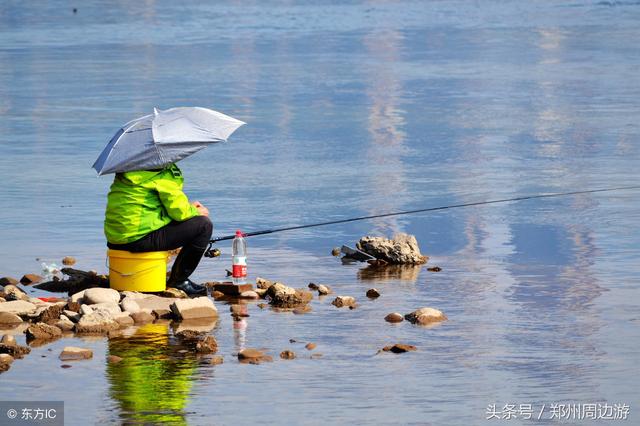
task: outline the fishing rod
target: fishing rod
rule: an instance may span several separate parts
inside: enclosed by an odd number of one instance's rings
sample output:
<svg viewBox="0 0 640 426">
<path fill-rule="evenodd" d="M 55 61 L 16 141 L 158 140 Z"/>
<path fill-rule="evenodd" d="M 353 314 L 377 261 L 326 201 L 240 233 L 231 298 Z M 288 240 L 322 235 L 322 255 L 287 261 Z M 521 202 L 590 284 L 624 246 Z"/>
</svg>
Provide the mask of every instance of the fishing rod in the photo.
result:
<svg viewBox="0 0 640 426">
<path fill-rule="evenodd" d="M 243 237 L 249 237 L 301 229 L 366 220 L 377 218 L 430 212 L 474 206 L 514 202 L 536 199 L 569 196 L 574 195 L 627 190 L 640 189 L 640 185 L 635 186 L 631 186 L 607 188 L 558 193 L 536 194 L 511 198 L 482 201 L 426 208 L 365 216 L 301 225 L 292 226 L 256 231 L 247 233 L 243 233 Z M 212 249 L 213 244 L 220 241 L 230 240 L 235 238 L 235 234 L 214 238 L 210 240 L 208 249 L 205 253 L 205 257 L 216 257 L 220 254 L 217 249 Z"/>
</svg>

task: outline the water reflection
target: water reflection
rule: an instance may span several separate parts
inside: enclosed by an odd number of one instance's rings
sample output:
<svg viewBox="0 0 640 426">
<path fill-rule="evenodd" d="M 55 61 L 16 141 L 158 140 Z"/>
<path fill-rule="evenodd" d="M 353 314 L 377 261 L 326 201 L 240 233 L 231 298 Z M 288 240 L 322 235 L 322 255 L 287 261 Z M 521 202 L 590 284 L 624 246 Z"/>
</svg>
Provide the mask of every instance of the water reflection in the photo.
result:
<svg viewBox="0 0 640 426">
<path fill-rule="evenodd" d="M 422 269 L 423 265 L 386 265 L 382 266 L 376 265 L 370 265 L 366 267 L 359 269 L 357 275 L 359 281 L 374 281 L 378 282 L 397 281 L 399 280 L 411 283 L 415 283 L 418 279 L 420 273 Z"/>
<path fill-rule="evenodd" d="M 109 394 L 120 407 L 120 417 L 123 424 L 187 424 L 185 409 L 192 386 L 193 377 L 197 366 L 197 360 L 193 357 L 185 356 L 183 347 L 171 343 L 168 324 L 148 324 L 137 328 L 132 336 L 123 335 L 108 340 L 108 354 L 124 358 L 118 363 L 107 363 L 107 375 L 110 387 Z"/>
</svg>

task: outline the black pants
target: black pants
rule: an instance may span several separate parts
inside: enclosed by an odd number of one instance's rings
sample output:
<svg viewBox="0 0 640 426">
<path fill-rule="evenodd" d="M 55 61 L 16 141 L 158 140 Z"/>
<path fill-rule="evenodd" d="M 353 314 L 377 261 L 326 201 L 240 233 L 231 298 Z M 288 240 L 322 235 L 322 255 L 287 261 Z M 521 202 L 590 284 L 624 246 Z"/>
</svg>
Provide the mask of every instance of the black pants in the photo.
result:
<svg viewBox="0 0 640 426">
<path fill-rule="evenodd" d="M 172 250 L 181 247 L 204 251 L 207 247 L 213 231 L 213 225 L 209 218 L 205 216 L 196 216 L 187 220 L 180 222 L 173 221 L 164 227 L 150 233 L 138 240 L 127 244 L 107 244 L 110 249 L 121 250 L 132 252 L 143 252 Z"/>
</svg>

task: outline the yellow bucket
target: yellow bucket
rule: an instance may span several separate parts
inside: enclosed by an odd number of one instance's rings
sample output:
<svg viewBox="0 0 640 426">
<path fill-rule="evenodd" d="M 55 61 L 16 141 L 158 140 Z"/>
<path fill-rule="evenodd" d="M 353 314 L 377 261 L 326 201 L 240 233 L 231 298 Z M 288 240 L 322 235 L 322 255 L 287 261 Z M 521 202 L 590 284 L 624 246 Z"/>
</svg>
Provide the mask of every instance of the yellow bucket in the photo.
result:
<svg viewBox="0 0 640 426">
<path fill-rule="evenodd" d="M 169 256 L 169 251 L 163 251 L 135 253 L 126 251 L 109 249 L 107 254 L 109 261 L 109 280 L 111 289 L 122 291 L 157 292 L 166 290 L 166 283 L 167 263 Z"/>
</svg>

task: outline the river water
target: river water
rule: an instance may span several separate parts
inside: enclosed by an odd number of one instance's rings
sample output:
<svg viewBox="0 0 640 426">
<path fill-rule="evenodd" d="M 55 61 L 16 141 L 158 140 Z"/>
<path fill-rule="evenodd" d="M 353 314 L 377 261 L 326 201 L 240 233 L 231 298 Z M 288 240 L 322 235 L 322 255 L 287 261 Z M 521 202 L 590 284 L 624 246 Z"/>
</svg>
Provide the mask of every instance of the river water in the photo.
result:
<svg viewBox="0 0 640 426">
<path fill-rule="evenodd" d="M 213 108 L 248 122 L 224 145 L 213 146 L 181 162 L 188 195 L 209 207 L 218 235 L 398 211 L 542 193 L 637 185 L 640 154 L 640 3 L 633 1 L 511 1 L 231 2 L 217 5 L 193 1 L 85 2 L 7 2 L 0 5 L 0 275 L 18 277 L 69 255 L 78 258 L 77 268 L 106 271 L 102 218 L 111 176 L 97 178 L 90 165 L 119 126 L 156 108 L 195 105 Z M 249 273 L 304 288 L 311 281 L 329 284 L 336 293 L 355 296 L 361 305 L 351 312 L 332 307 L 331 297 L 313 300 L 309 314 L 297 315 L 248 305 L 249 318 L 235 325 L 224 302 L 215 302 L 222 316 L 212 329 L 225 363 L 214 367 L 178 350 L 169 324 L 148 325 L 111 340 L 66 338 L 34 350 L 0 377 L 1 400 L 65 400 L 65 423 L 288 424 L 558 424 L 559 405 L 628 406 L 630 422 L 637 423 L 640 350 L 639 245 L 640 204 L 637 189 L 465 208 L 281 233 L 249 239 Z M 373 270 L 361 264 L 342 265 L 330 250 L 367 234 L 389 236 L 398 231 L 414 234 L 439 273 L 427 272 L 426 267 Z M 407 313 L 424 305 L 441 309 L 450 319 L 433 329 L 383 321 L 388 312 Z M 231 244 L 223 243 L 221 259 L 204 260 L 195 277 L 200 281 L 223 279 Z M 90 347 L 95 357 L 64 370 L 56 356 L 64 345 Z M 238 364 L 234 354 L 242 347 L 263 348 L 277 360 L 260 366 Z M 419 350 L 403 355 L 377 354 L 379 348 L 395 342 L 413 344 Z M 579 419 L 575 412 L 563 418 L 562 424 L 601 423 Z M 299 358 L 287 362 L 277 357 L 283 349 L 294 349 Z M 383 294 L 374 302 L 363 295 L 372 286 Z M 121 364 L 107 364 L 107 353 L 125 357 Z M 305 341 L 318 344 L 314 352 L 304 349 Z"/>
</svg>

